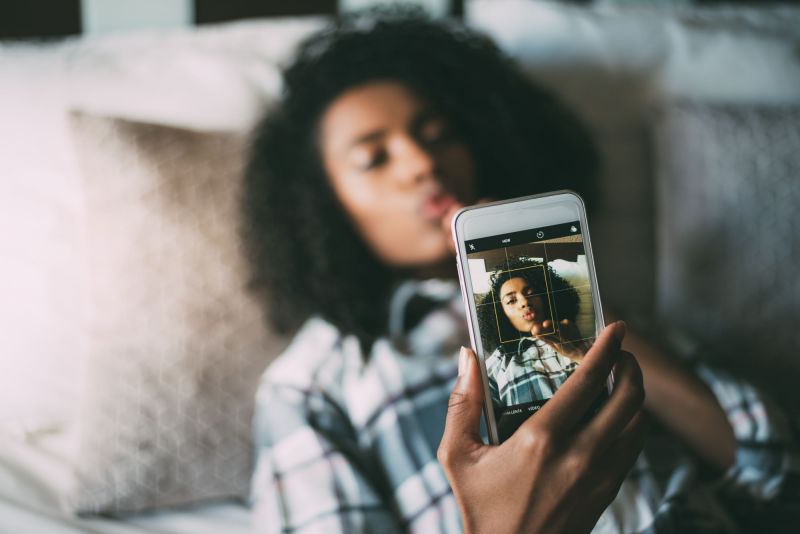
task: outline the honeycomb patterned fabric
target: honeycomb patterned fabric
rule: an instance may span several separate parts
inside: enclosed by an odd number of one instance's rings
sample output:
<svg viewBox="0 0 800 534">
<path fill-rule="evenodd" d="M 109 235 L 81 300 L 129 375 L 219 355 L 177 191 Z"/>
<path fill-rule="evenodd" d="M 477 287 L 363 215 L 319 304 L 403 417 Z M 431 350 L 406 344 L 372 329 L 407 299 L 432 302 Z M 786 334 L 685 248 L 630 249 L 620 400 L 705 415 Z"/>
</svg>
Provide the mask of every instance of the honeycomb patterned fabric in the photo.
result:
<svg viewBox="0 0 800 534">
<path fill-rule="evenodd" d="M 88 298 L 90 302 L 90 351 L 82 409 L 74 509 L 80 513 L 120 514 L 219 498 L 247 498 L 252 465 L 251 422 L 256 384 L 271 355 L 281 352 L 281 341 L 265 328 L 258 304 L 245 292 L 246 266 L 237 234 L 240 179 L 246 143 L 242 135 L 227 133 L 202 133 L 74 113 L 70 122 L 84 177 L 86 220 Z"/>
<path fill-rule="evenodd" d="M 658 232 L 658 298 L 660 313 L 708 347 L 712 347 L 707 356 L 767 386 L 790 406 L 800 406 L 800 392 L 796 387 L 800 366 L 797 353 L 800 342 L 800 279 L 796 270 L 800 262 L 800 151 L 800 106 L 730 106 L 680 102 L 661 110 L 656 129 Z"/>
</svg>

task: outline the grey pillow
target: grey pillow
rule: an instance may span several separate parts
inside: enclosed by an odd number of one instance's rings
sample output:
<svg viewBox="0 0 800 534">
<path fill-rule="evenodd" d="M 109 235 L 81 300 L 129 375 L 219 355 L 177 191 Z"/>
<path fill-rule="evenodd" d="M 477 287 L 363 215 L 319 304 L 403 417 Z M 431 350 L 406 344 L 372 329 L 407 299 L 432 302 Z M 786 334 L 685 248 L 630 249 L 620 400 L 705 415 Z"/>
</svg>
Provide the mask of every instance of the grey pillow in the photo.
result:
<svg viewBox="0 0 800 534">
<path fill-rule="evenodd" d="M 226 497 L 247 498 L 252 461 L 251 422 L 256 382 L 272 355 L 279 353 L 284 343 L 265 328 L 259 306 L 245 291 L 246 267 L 237 233 L 241 176 L 246 142 L 242 135 L 231 133 L 203 133 L 74 113 L 71 127 L 84 178 L 90 312 L 90 349 L 86 389 L 79 418 L 81 438 L 77 464 L 78 483 L 72 500 L 78 513 L 123 513 Z"/>
<path fill-rule="evenodd" d="M 684 101 L 663 108 L 656 123 L 658 254 L 658 306 L 661 314 L 706 344 L 719 363 L 751 375 L 790 402 L 800 400 L 795 384 L 800 372 L 800 276 L 796 273 L 800 260 L 800 218 L 796 215 L 800 206 L 800 106 L 773 107 L 706 105 Z"/>
</svg>

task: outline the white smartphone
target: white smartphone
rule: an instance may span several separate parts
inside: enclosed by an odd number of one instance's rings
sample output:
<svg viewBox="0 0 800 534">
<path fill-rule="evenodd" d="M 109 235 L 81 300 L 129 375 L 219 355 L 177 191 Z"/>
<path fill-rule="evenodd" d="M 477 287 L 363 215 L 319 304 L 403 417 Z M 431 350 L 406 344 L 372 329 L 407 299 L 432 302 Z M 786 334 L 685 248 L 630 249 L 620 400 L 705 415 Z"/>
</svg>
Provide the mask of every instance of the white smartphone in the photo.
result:
<svg viewBox="0 0 800 534">
<path fill-rule="evenodd" d="M 603 316 L 591 248 L 584 203 L 578 194 L 567 190 L 462 208 L 453 218 L 452 230 L 457 249 L 457 264 L 473 348 L 478 356 L 484 387 L 484 409 L 490 442 L 497 444 L 506 440 L 525 420 L 539 410 L 574 371 L 604 326 Z M 607 388 L 592 411 L 597 410 L 610 392 L 614 381 L 610 376 Z"/>
</svg>

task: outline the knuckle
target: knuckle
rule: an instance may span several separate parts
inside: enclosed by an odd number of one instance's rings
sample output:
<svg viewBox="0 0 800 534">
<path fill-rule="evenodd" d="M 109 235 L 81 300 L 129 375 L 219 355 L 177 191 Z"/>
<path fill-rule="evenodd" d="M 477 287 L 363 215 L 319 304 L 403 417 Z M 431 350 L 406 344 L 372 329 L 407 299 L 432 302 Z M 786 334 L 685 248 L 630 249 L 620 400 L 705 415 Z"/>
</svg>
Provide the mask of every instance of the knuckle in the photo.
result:
<svg viewBox="0 0 800 534">
<path fill-rule="evenodd" d="M 519 439 L 519 443 L 527 455 L 543 459 L 552 457 L 555 453 L 556 448 L 554 436 L 548 431 L 540 429 L 521 429 L 517 432 L 520 434 Z"/>
<path fill-rule="evenodd" d="M 592 469 L 594 463 L 594 459 L 592 455 L 585 452 L 574 451 L 567 455 L 565 461 L 565 465 L 569 472 L 577 474 L 585 473 Z"/>
<path fill-rule="evenodd" d="M 448 406 L 448 412 L 452 414 L 457 414 L 462 412 L 468 407 L 469 399 L 467 395 L 463 393 L 457 391 L 453 391 L 449 397 Z"/>
<path fill-rule="evenodd" d="M 452 451 L 446 443 L 441 443 L 437 451 L 437 458 L 440 464 L 446 468 L 450 468 L 453 463 L 453 456 Z"/>
</svg>

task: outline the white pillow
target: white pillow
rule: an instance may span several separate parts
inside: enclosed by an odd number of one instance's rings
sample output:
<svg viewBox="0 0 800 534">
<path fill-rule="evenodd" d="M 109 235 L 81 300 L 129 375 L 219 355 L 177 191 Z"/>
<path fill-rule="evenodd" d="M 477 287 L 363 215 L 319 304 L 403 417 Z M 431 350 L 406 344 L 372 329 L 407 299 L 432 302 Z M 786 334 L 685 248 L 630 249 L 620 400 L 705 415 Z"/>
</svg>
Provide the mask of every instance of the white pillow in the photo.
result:
<svg viewBox="0 0 800 534">
<path fill-rule="evenodd" d="M 529 0 L 471 0 L 466 5 L 466 19 L 470 25 L 488 33 L 508 52 L 528 67 L 544 73 L 548 68 L 626 73 L 652 78 L 652 92 L 695 99 L 760 102 L 765 103 L 796 102 L 800 100 L 800 63 L 796 53 L 800 32 L 800 8 L 786 6 L 671 9 L 609 5 L 592 8 Z"/>
<path fill-rule="evenodd" d="M 0 434 L 23 435 L 28 432 L 58 428 L 68 407 L 73 405 L 80 387 L 81 361 L 85 341 L 79 320 L 83 313 L 81 219 L 82 192 L 75 182 L 75 160 L 69 145 L 65 117 L 64 58 L 73 45 L 0 45 L 0 233 L 0 246 L 3 251 L 0 267 L 0 321 L 3 326 L 0 330 Z"/>
<path fill-rule="evenodd" d="M 0 225 L 0 246 L 4 252 L 0 270 L 0 288 L 5 296 L 0 304 L 0 435 L 18 435 L 60 429 L 71 420 L 82 384 L 86 345 L 85 280 L 82 191 L 66 122 L 67 109 L 79 109 L 142 121 L 206 130 L 243 130 L 252 125 L 280 89 L 279 66 L 288 59 L 297 42 L 325 22 L 320 16 L 240 22 L 189 29 L 154 31 L 73 39 L 51 44 L 0 44 Z"/>
<path fill-rule="evenodd" d="M 67 88 L 71 108 L 93 113 L 202 130 L 236 130 L 250 127 L 268 104 L 277 97 L 281 89 L 280 67 L 290 56 L 299 41 L 322 25 L 325 19 L 320 17 L 239 22 L 193 29 L 156 30 L 117 35 L 94 37 L 81 42 L 74 54 L 66 60 Z"/>
</svg>

